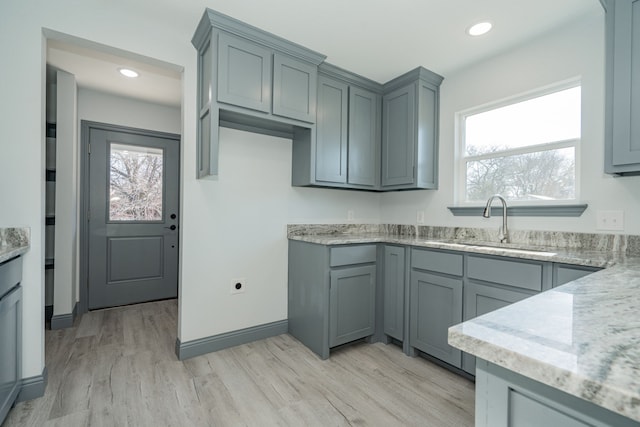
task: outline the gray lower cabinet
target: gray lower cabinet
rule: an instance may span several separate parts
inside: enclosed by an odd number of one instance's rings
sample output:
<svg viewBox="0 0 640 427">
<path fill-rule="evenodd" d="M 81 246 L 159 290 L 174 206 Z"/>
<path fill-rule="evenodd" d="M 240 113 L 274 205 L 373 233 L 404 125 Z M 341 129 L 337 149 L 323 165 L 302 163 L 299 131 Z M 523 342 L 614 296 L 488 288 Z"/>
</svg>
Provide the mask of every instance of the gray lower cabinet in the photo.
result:
<svg viewBox="0 0 640 427">
<path fill-rule="evenodd" d="M 586 266 L 581 266 L 562 264 L 557 264 L 557 263 L 553 265 L 553 287 L 556 287 L 572 281 L 573 281 L 597 271 L 601 270 L 601 268 L 592 267 Z"/>
<path fill-rule="evenodd" d="M 20 257 L 0 264 L 0 425 L 4 421 L 19 392 L 22 375 L 21 370 L 22 348 L 22 288 L 19 284 L 21 280 L 22 268 L 22 261 Z"/>
<path fill-rule="evenodd" d="M 488 285 L 470 282 L 466 282 L 464 292 L 464 321 L 469 320 L 522 300 L 535 294 L 529 291 L 513 289 L 506 289 L 502 287 Z M 475 357 L 467 353 L 463 353 L 462 366 L 463 370 L 470 374 L 475 375 L 476 368 Z"/>
<path fill-rule="evenodd" d="M 409 307 L 409 348 L 414 348 L 458 368 L 461 366 L 461 351 L 448 345 L 448 327 L 462 322 L 463 274 L 463 254 L 454 252 L 411 248 L 411 261 Z"/>
<path fill-rule="evenodd" d="M 330 331 L 329 346 L 334 347 L 375 334 L 375 302 L 376 280 L 376 265 L 365 265 L 363 266 L 342 268 L 331 271 L 330 300 Z"/>
<path fill-rule="evenodd" d="M 329 64 L 324 63 L 319 66 L 317 116 L 315 146 L 309 149 L 301 144 L 294 144 L 293 185 L 306 186 L 312 185 L 317 186 L 371 190 L 379 190 L 380 176 L 381 104 L 382 85 L 351 73 Z"/>
<path fill-rule="evenodd" d="M 640 0 L 605 0 L 606 18 L 606 92 L 605 115 L 605 172 L 613 174 L 628 175 L 640 175 L 640 122 L 637 118 L 637 112 L 640 107 L 640 75 L 637 71 L 640 67 L 640 37 Z"/>
<path fill-rule="evenodd" d="M 439 86 L 444 78 L 421 67 L 420 67 L 385 84 L 383 100 L 382 152 L 381 185 L 383 190 L 416 189 L 438 189 L 438 133 L 439 111 Z"/>
<path fill-rule="evenodd" d="M 637 422 L 579 398 L 483 360 L 479 360 L 476 378 L 476 401 L 475 426 L 480 427 L 511 427 L 515 426 L 542 427 L 560 426 L 565 427 L 638 427 Z"/>
<path fill-rule="evenodd" d="M 375 334 L 376 298 L 376 278 L 377 244 L 335 246 L 331 247 L 304 242 L 289 240 L 288 316 L 289 333 L 325 360 L 329 355 L 330 348 Z"/>
<path fill-rule="evenodd" d="M 404 331 L 405 315 L 405 289 L 406 285 L 405 274 L 406 269 L 405 262 L 405 254 L 406 250 L 404 246 L 384 245 L 384 252 L 383 279 L 384 304 L 383 323 L 384 334 L 399 341 L 404 341 L 405 337 Z"/>
<path fill-rule="evenodd" d="M 462 322 L 462 305 L 463 283 L 462 279 L 447 277 L 413 270 L 411 274 L 410 331 L 410 346 L 450 364 L 456 367 L 461 367 L 461 351 L 448 345 L 448 328 Z"/>
</svg>

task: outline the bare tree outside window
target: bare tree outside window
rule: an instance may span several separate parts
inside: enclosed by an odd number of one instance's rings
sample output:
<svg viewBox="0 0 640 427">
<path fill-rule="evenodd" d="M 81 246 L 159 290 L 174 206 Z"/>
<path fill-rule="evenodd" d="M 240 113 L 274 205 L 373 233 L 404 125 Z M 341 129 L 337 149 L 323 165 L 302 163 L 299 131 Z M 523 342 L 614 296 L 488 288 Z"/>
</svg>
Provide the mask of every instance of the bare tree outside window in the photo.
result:
<svg viewBox="0 0 640 427">
<path fill-rule="evenodd" d="M 511 156 L 493 157 L 467 162 L 467 185 L 466 192 L 468 201 L 485 201 L 492 195 L 497 193 L 513 201 L 556 200 L 570 200 L 575 198 L 575 148 L 571 147 L 562 149 L 550 150 Z"/>
<path fill-rule="evenodd" d="M 154 148 L 113 143 L 110 150 L 110 162 L 109 221 L 162 221 L 163 193 L 163 150 Z"/>
</svg>

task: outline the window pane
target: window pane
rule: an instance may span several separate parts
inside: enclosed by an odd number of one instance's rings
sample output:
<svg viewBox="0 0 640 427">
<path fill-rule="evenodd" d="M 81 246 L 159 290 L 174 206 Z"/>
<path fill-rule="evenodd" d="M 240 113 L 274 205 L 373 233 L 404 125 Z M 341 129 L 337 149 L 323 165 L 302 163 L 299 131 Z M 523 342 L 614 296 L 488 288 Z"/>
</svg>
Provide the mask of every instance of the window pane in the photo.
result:
<svg viewBox="0 0 640 427">
<path fill-rule="evenodd" d="M 474 115 L 467 116 L 465 124 L 465 146 L 467 155 L 473 155 L 489 153 L 506 149 L 517 148 L 545 143 L 581 138 L 581 87 L 575 87 Z"/>
<path fill-rule="evenodd" d="M 480 201 L 484 202 L 493 194 L 499 193 L 511 201 L 554 200 L 575 199 L 575 147 L 566 148 L 519 155 L 498 157 L 487 159 L 467 162 L 467 175 L 466 200 L 476 202 Z"/>
<path fill-rule="evenodd" d="M 110 147 L 110 166 L 109 221 L 157 221 L 162 220 L 163 193 L 162 189 L 163 181 L 163 149 L 113 143 Z"/>
</svg>

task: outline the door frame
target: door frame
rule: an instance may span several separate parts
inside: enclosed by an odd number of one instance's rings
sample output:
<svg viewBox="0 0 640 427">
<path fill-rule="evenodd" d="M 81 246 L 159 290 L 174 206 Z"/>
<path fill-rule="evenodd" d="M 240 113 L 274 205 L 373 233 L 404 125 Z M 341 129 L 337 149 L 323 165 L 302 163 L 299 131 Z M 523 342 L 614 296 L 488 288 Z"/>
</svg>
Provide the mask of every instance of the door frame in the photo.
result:
<svg viewBox="0 0 640 427">
<path fill-rule="evenodd" d="M 77 314 L 88 313 L 89 277 L 89 230 L 88 221 L 90 184 L 89 179 L 89 163 L 90 159 L 89 144 L 90 129 L 96 129 L 119 132 L 125 132 L 144 136 L 174 139 L 181 145 L 182 139 L 181 135 L 164 132 L 91 121 L 81 119 L 80 152 L 79 195 L 79 205 L 80 209 L 79 216 L 80 223 L 79 230 L 79 253 L 78 257 L 79 267 L 79 292 L 77 310 Z M 178 160 L 178 197 L 181 201 L 180 194 L 182 176 L 181 171 L 181 156 Z M 178 245 L 178 287 L 179 285 L 180 265 L 179 265 L 181 245 Z M 178 229 L 180 229 L 181 215 L 181 203 L 178 205 Z"/>
</svg>

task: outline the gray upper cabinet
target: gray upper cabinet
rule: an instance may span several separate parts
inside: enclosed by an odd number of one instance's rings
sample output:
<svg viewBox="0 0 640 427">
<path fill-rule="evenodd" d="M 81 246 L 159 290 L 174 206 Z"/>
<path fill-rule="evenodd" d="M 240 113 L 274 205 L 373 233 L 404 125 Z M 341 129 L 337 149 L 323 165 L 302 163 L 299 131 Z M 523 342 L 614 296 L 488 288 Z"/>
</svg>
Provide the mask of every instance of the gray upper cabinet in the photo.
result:
<svg viewBox="0 0 640 427">
<path fill-rule="evenodd" d="M 348 101 L 348 85 L 338 80 L 320 74 L 318 92 L 318 119 L 316 127 L 315 174 L 316 180 L 321 182 L 346 184 L 347 174 Z M 302 161 L 312 161 L 311 157 Z M 296 165 L 294 163 L 294 172 Z"/>
<path fill-rule="evenodd" d="M 439 86 L 444 78 L 428 70 L 420 67 L 389 82 L 384 85 L 383 110 L 382 160 L 382 175 L 381 184 L 383 190 L 420 189 L 438 189 L 438 154 Z"/>
<path fill-rule="evenodd" d="M 307 141 L 315 131 L 317 76 L 317 67 L 326 57 L 318 53 L 210 9 L 206 9 L 191 42 L 198 51 L 198 101 L 199 111 L 197 135 L 197 178 L 214 177 L 218 175 L 219 126 L 227 127 L 291 139 Z"/>
<path fill-rule="evenodd" d="M 321 186 L 373 190 L 378 190 L 380 186 L 381 97 L 382 85 L 329 64 L 324 63 L 319 66 L 316 138 L 309 140 L 309 147 L 299 143 L 293 145 L 293 185 L 306 186 Z"/>
<path fill-rule="evenodd" d="M 640 122 L 637 118 L 640 107 L 640 75 L 637 71 L 640 67 L 640 34 L 640 0 L 608 0 L 602 4 L 606 7 L 606 67 L 605 146 L 605 171 L 612 174 L 629 175 L 640 175 Z"/>
<path fill-rule="evenodd" d="M 386 94 L 383 99 L 384 122 L 383 127 L 383 159 L 382 168 L 383 186 L 398 186 L 411 185 L 414 181 L 414 174 L 415 164 L 414 160 L 415 150 L 415 135 L 417 130 L 415 124 L 415 84 L 410 85 Z"/>
<path fill-rule="evenodd" d="M 356 86 L 351 86 L 349 96 L 348 166 L 348 184 L 367 186 L 373 188 L 377 186 L 379 181 L 380 134 L 380 122 L 381 112 L 380 95 L 374 92 L 363 89 Z"/>
<path fill-rule="evenodd" d="M 280 116 L 311 123 L 316 122 L 316 107 L 318 67 L 307 62 L 301 61 L 280 53 L 275 53 L 273 61 L 273 114 Z"/>
<path fill-rule="evenodd" d="M 267 113 L 271 112 L 271 86 L 272 54 L 270 50 L 260 45 L 222 32 L 219 37 L 218 48 L 218 101 Z"/>
</svg>

